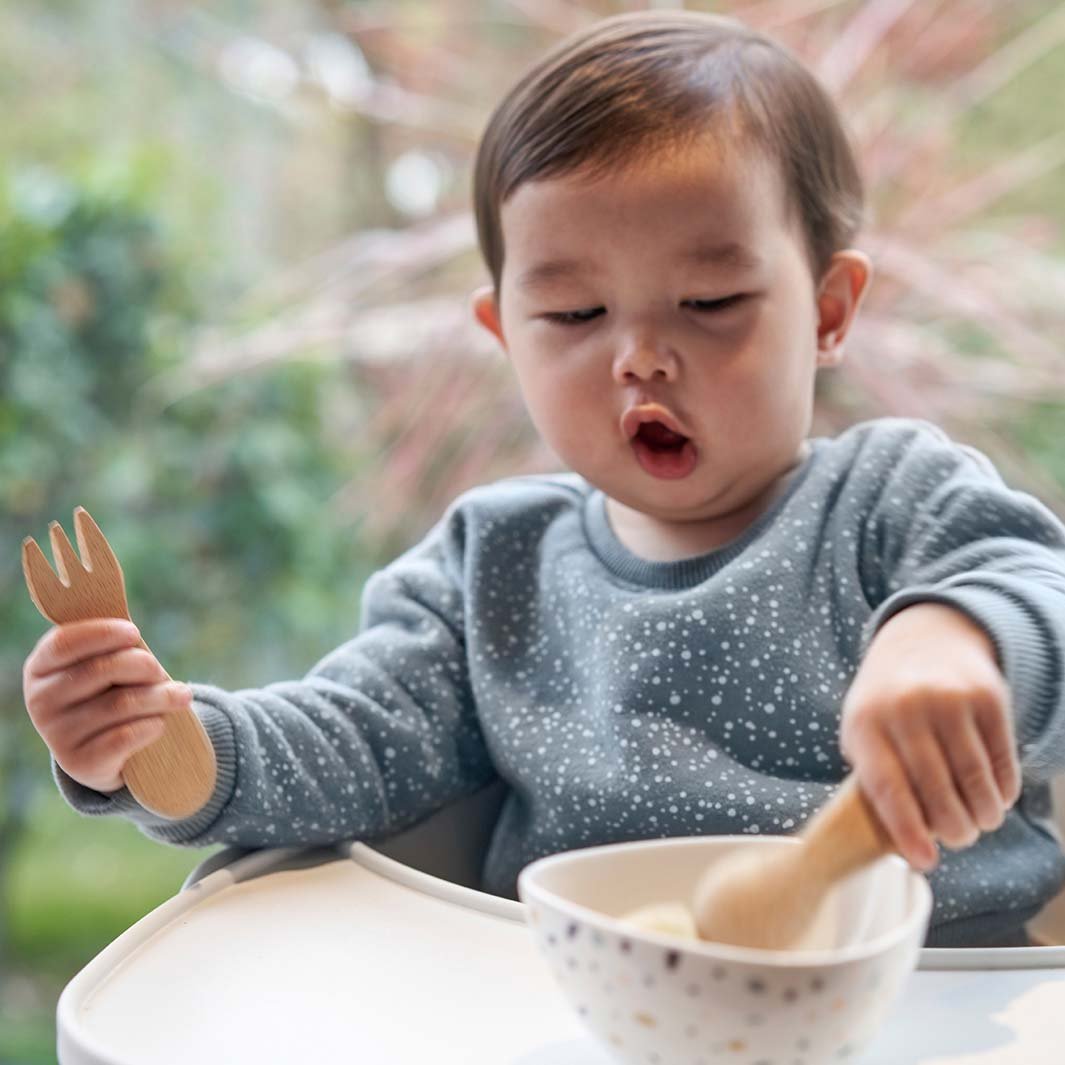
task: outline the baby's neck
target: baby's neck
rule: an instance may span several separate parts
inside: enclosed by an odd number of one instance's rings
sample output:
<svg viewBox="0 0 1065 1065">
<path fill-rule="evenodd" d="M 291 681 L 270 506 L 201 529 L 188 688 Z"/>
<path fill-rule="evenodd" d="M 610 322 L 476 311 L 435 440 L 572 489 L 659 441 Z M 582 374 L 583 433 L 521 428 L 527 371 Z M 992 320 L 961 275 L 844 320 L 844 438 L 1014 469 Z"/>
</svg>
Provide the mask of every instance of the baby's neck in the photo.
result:
<svg viewBox="0 0 1065 1065">
<path fill-rule="evenodd" d="M 809 445 L 804 443 L 795 463 L 755 497 L 735 510 L 723 515 L 700 521 L 668 522 L 626 506 L 609 497 L 606 502 L 607 515 L 614 534 L 626 549 L 643 560 L 653 562 L 673 562 L 706 554 L 731 542 L 744 533 L 783 493 L 802 467 L 809 452 Z"/>
</svg>

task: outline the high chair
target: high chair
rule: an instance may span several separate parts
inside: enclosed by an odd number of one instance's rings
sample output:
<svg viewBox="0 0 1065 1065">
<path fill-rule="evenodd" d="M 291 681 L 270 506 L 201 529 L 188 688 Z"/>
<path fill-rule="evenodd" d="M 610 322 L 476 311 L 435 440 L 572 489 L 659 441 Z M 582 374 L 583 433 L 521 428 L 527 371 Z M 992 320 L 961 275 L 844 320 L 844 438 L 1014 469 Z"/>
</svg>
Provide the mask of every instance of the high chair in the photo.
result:
<svg viewBox="0 0 1065 1065">
<path fill-rule="evenodd" d="M 59 1065 L 254 1065 L 270 1062 L 357 1060 L 382 1065 L 609 1065 L 561 994 L 526 929 L 523 904 L 477 891 L 481 864 L 504 797 L 503 786 L 494 783 L 384 843 L 249 851 L 226 848 L 197 865 L 179 892 L 119 936 L 67 984 L 56 1008 Z M 1048 946 L 988 949 L 925 949 L 894 1012 L 861 1059 L 867 1065 L 1060 1065 L 1059 1018 L 1065 1014 L 1065 892 L 1031 922 L 1032 936 Z M 1055 786 L 1056 810 L 1065 810 L 1065 779 Z"/>
</svg>

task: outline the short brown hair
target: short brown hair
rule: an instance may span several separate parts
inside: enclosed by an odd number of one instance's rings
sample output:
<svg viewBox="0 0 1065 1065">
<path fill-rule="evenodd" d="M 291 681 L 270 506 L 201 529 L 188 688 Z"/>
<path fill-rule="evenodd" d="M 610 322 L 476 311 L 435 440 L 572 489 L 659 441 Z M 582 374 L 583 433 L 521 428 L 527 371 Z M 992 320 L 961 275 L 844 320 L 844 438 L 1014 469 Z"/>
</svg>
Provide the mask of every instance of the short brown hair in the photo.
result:
<svg viewBox="0 0 1065 1065">
<path fill-rule="evenodd" d="M 500 217 L 502 205 L 525 182 L 585 170 L 605 172 L 642 152 L 664 149 L 706 133 L 717 119 L 733 118 L 740 133 L 778 166 L 787 192 L 788 206 L 801 223 L 811 270 L 819 280 L 833 253 L 850 245 L 863 221 L 863 186 L 854 156 L 833 102 L 812 73 L 788 49 L 734 19 L 687 11 L 644 11 L 606 18 L 562 41 L 527 72 L 493 111 L 480 142 L 474 168 L 473 197 L 480 249 L 498 293 L 505 259 Z"/>
</svg>

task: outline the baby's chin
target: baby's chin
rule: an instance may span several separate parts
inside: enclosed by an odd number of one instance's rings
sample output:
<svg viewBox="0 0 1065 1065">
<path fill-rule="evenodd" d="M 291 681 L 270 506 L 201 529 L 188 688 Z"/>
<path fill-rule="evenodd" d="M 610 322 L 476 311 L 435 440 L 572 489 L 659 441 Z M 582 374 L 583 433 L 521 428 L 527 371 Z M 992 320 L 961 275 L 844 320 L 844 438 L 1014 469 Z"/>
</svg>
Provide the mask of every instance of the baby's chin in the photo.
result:
<svg viewBox="0 0 1065 1065">
<path fill-rule="evenodd" d="M 643 520 L 694 532 L 698 527 L 730 520 L 736 509 L 729 499 L 681 490 L 677 485 L 667 485 L 664 489 L 657 485 L 645 492 L 635 491 L 629 486 L 621 486 L 614 493 L 604 486 L 603 490 L 608 500 L 608 509 L 636 520 Z"/>
<path fill-rule="evenodd" d="M 646 488 L 623 482 L 610 485 L 597 485 L 608 498 L 608 512 L 617 532 L 620 527 L 652 529 L 656 527 L 671 539 L 691 544 L 697 553 L 704 553 L 728 542 L 740 535 L 770 506 L 780 490 L 778 479 L 774 478 L 769 484 L 759 484 L 753 490 L 735 481 L 725 485 L 708 486 L 675 482 L 655 482 Z"/>
<path fill-rule="evenodd" d="M 607 506 L 613 520 L 618 517 L 629 523 L 640 523 L 649 528 L 659 528 L 665 533 L 685 539 L 700 540 L 720 540 L 719 532 L 728 536 L 734 524 L 747 525 L 741 514 L 733 511 L 722 513 L 694 511 L 683 509 L 645 506 L 641 508 L 630 506 L 610 497 L 614 507 Z"/>
<path fill-rule="evenodd" d="M 618 505 L 643 516 L 664 522 L 684 524 L 718 520 L 729 515 L 736 507 L 735 483 L 724 484 L 710 483 L 697 469 L 692 475 L 677 479 L 661 479 L 646 474 L 637 467 L 634 471 L 628 471 L 595 481 L 592 477 L 586 478 Z"/>
</svg>

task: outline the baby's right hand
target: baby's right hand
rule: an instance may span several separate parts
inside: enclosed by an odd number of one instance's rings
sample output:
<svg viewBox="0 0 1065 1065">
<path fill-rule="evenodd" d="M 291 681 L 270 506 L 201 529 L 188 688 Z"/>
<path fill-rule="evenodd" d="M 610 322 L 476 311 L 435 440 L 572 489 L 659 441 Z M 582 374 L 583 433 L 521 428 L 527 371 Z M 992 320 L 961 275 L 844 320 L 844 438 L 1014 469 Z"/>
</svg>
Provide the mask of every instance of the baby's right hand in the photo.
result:
<svg viewBox="0 0 1065 1065">
<path fill-rule="evenodd" d="M 98 619 L 55 626 L 43 636 L 25 662 L 23 672 L 24 699 L 33 724 L 65 773 L 88 788 L 109 794 L 123 787 L 122 770 L 131 755 L 158 739 L 165 729 L 164 714 L 191 706 L 192 693 L 187 685 L 171 681 L 157 659 L 141 645 L 139 632 L 131 622 L 118 619 Z"/>
</svg>

